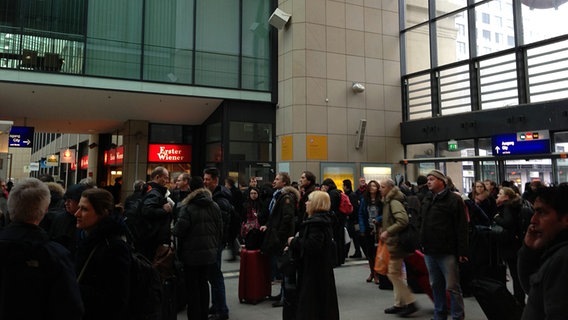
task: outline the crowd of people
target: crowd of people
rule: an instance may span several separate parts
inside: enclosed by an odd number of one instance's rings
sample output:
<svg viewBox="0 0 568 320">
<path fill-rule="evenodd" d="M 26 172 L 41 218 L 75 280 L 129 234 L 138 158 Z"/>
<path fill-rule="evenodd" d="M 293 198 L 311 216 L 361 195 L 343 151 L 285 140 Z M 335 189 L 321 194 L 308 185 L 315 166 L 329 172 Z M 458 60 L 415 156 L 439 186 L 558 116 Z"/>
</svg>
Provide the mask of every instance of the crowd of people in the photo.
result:
<svg viewBox="0 0 568 320">
<path fill-rule="evenodd" d="M 393 305 L 383 312 L 407 318 L 420 309 L 405 277 L 406 258 L 412 254 L 401 247 L 399 237 L 411 222 L 419 228 L 419 249 L 427 269 L 434 307 L 434 319 L 465 319 L 463 296 L 470 294 L 471 281 L 497 260 L 507 265 L 517 304 L 524 309 L 523 319 L 559 318 L 568 313 L 561 300 L 568 294 L 563 281 L 568 254 L 568 184 L 547 187 L 537 181 L 529 183 L 522 194 L 514 182 L 475 181 L 470 194 L 462 195 L 442 171 L 432 170 L 413 184 L 385 179 L 368 181 L 360 176 L 356 189 L 347 178 L 340 189 L 331 178 L 319 183 L 314 172 L 302 171 L 296 184 L 287 172 L 278 172 L 273 182 L 260 185 L 255 177 L 250 177 L 248 186 L 240 187 L 232 176 L 222 180 L 218 168 L 206 168 L 200 176 L 183 173 L 170 174 L 165 167 L 155 167 L 148 181 L 136 180 L 133 193 L 121 203 L 113 191 L 120 190 L 122 179 L 116 180 L 113 189 L 98 187 L 88 180 L 65 188 L 48 179 L 27 178 L 8 189 L 3 180 L 0 207 L 0 254 L 11 259 L 2 259 L 1 267 L 11 272 L 10 279 L 1 278 L 10 295 L 2 295 L 0 318 L 130 319 L 132 310 L 130 274 L 133 250 L 153 261 L 162 247 L 175 247 L 177 258 L 183 266 L 183 292 L 190 293 L 177 301 L 175 312 L 186 307 L 188 319 L 229 319 L 221 257 L 223 250 L 230 249 L 230 260 L 238 259 L 240 249 L 258 241 L 257 236 L 262 233 L 261 253 L 270 257 L 272 282 L 281 284 L 279 294 L 271 297 L 274 307 L 283 307 L 283 319 L 339 319 L 339 307 L 333 269 L 349 259 L 367 259 L 370 274 L 365 281 L 393 291 Z M 376 273 L 376 255 L 379 242 L 384 243 L 390 255 L 387 273 Z M 279 258 L 288 253 L 295 263 L 294 273 L 278 269 Z M 341 192 L 348 196 L 353 209 L 351 213 L 340 212 Z M 42 307 L 31 309 L 22 305 L 36 298 Z M 166 307 L 155 318 L 166 319 Z M 53 308 L 63 303 L 67 308 Z"/>
</svg>

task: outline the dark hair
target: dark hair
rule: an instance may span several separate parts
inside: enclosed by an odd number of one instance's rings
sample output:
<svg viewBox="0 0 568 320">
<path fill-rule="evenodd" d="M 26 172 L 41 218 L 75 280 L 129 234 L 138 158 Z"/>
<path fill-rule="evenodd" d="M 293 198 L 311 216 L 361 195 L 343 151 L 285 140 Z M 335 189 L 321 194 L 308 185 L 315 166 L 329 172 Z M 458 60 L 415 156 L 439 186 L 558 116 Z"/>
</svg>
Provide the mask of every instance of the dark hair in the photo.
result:
<svg viewBox="0 0 568 320">
<path fill-rule="evenodd" d="M 347 179 L 345 179 L 344 181 L 343 179 L 343 184 L 347 189 L 352 190 L 352 184 L 351 180 Z"/>
<path fill-rule="evenodd" d="M 229 176 L 225 179 L 226 183 L 228 183 L 231 188 L 235 186 L 236 182 L 236 181 L 233 177 Z"/>
<path fill-rule="evenodd" d="M 568 214 L 568 201 L 565 200 L 568 198 L 568 184 L 561 184 L 556 187 L 541 187 L 535 190 L 535 199 L 539 200 L 545 203 L 551 207 L 556 211 L 558 215 Z"/>
<path fill-rule="evenodd" d="M 321 184 L 332 188 L 329 189 L 337 188 L 337 187 L 334 181 L 330 178 L 326 178 Z"/>
<path fill-rule="evenodd" d="M 204 187 L 203 178 L 199 176 L 192 176 L 190 180 L 189 185 L 190 191 L 193 191 Z"/>
<path fill-rule="evenodd" d="M 316 176 L 310 171 L 303 171 L 303 173 L 308 181 L 310 182 L 310 186 L 311 186 L 315 185 L 316 181 Z"/>
<path fill-rule="evenodd" d="M 206 174 L 210 175 L 213 179 L 215 179 L 219 178 L 220 174 L 220 172 L 218 168 L 214 167 L 210 167 L 205 169 L 204 169 L 203 173 L 204 175 Z"/>
<path fill-rule="evenodd" d="M 86 198 L 93 207 L 97 215 L 102 216 L 111 214 L 114 210 L 114 201 L 113 197 L 111 193 L 105 189 L 99 188 L 92 188 L 84 191 L 80 196 Z"/>
</svg>

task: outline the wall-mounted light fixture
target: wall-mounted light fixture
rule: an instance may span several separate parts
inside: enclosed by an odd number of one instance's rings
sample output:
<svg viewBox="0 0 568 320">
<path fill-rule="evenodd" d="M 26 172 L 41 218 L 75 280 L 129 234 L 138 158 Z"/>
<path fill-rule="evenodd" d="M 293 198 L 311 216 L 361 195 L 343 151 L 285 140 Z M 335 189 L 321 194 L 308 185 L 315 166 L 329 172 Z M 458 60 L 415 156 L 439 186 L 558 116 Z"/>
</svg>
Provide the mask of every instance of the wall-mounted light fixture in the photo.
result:
<svg viewBox="0 0 568 320">
<path fill-rule="evenodd" d="M 364 92 L 365 91 L 365 87 L 362 83 L 358 82 L 353 82 L 352 87 L 353 92 L 358 93 Z"/>
<path fill-rule="evenodd" d="M 278 8 L 277 7 L 268 20 L 269 24 L 275 27 L 280 30 L 284 28 L 284 27 L 290 19 L 291 15 Z"/>
</svg>

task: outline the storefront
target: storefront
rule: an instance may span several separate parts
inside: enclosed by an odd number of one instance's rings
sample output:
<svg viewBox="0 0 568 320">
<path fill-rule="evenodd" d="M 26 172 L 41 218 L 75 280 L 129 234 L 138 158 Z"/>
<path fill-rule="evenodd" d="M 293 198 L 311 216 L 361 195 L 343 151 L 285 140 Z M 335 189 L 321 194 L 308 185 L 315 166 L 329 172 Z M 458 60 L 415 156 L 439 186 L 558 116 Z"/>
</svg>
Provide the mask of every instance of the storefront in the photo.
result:
<svg viewBox="0 0 568 320">
<path fill-rule="evenodd" d="M 159 166 L 165 167 L 169 172 L 171 177 L 176 173 L 187 173 L 191 174 L 192 146 L 188 144 L 166 144 L 156 143 L 148 145 L 148 167 L 147 174 L 150 175 L 153 169 Z"/>
</svg>

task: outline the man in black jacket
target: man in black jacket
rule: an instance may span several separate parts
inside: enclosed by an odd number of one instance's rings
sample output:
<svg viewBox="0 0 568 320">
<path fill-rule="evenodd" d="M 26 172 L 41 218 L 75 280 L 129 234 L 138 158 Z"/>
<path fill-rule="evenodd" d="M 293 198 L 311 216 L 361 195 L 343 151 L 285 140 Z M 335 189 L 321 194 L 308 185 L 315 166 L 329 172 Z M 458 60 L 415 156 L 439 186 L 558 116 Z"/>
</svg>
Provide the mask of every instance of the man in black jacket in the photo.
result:
<svg viewBox="0 0 568 320">
<path fill-rule="evenodd" d="M 219 185 L 219 178 L 220 174 L 217 168 L 212 167 L 204 169 L 203 179 L 205 187 L 212 193 L 212 199 L 220 208 L 223 221 L 223 240 L 219 246 L 217 253 L 216 262 L 209 271 L 209 281 L 211 285 L 212 306 L 210 310 L 211 315 L 208 319 L 219 320 L 223 320 L 228 319 L 229 310 L 226 301 L 226 296 L 224 278 L 221 269 L 221 262 L 222 252 L 224 248 L 224 244 L 228 242 L 230 232 L 231 216 L 233 215 L 234 209 L 230 202 L 231 198 L 231 193 L 226 187 Z"/>
<path fill-rule="evenodd" d="M 15 185 L 11 192 L 7 203 L 12 223 L 0 232 L 0 281 L 3 293 L 0 297 L 0 319 L 21 319 L 25 313 L 25 318 L 32 319 L 82 319 L 84 308 L 78 286 L 73 263 L 69 251 L 59 244 L 49 240 L 47 233 L 38 226 L 48 208 L 50 201 L 50 193 L 46 185 L 38 179 L 28 178 Z"/>
<path fill-rule="evenodd" d="M 568 280 L 568 201 L 568 184 L 563 183 L 556 187 L 539 188 L 535 193 L 534 212 L 524 239 L 523 245 L 518 253 L 518 268 L 520 281 L 528 297 L 526 305 L 521 319 L 565 319 L 568 312 L 568 305 L 565 300 L 568 295 L 568 288 L 566 284 Z"/>
<path fill-rule="evenodd" d="M 148 190 L 145 194 L 143 200 L 143 205 L 141 213 L 141 217 L 146 223 L 148 230 L 142 234 L 139 240 L 139 251 L 152 261 L 156 253 L 157 248 L 162 245 L 169 245 L 171 241 L 170 226 L 172 216 L 173 204 L 172 199 L 168 200 L 167 195 L 168 190 L 166 186 L 169 182 L 169 172 L 165 167 L 158 166 L 151 173 L 151 180 L 148 184 Z"/>
<path fill-rule="evenodd" d="M 467 262 L 468 244 L 468 233 L 465 206 L 461 197 L 447 188 L 447 178 L 440 170 L 432 170 L 427 176 L 427 184 L 430 192 L 422 201 L 420 240 L 423 250 L 432 288 L 434 304 L 434 320 L 447 319 L 447 313 L 446 290 L 451 294 L 451 315 L 453 319 L 465 319 L 463 297 L 459 277 L 459 263 Z"/>
<path fill-rule="evenodd" d="M 291 182 L 290 175 L 286 172 L 279 172 L 276 176 L 273 182 L 273 187 L 276 191 L 273 193 L 273 197 L 269 205 L 269 216 L 266 225 L 260 227 L 260 231 L 265 232 L 264 240 L 260 251 L 272 257 L 273 269 L 273 279 L 282 277 L 281 273 L 274 269 L 277 257 L 281 256 L 287 243 L 288 238 L 294 235 L 295 229 L 294 223 L 299 199 L 300 195 L 298 190 L 290 186 Z M 281 298 L 272 305 L 275 307 L 280 307 L 284 305 L 284 281 L 282 281 L 281 296 L 274 299 Z"/>
</svg>

